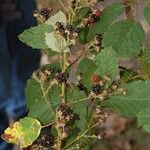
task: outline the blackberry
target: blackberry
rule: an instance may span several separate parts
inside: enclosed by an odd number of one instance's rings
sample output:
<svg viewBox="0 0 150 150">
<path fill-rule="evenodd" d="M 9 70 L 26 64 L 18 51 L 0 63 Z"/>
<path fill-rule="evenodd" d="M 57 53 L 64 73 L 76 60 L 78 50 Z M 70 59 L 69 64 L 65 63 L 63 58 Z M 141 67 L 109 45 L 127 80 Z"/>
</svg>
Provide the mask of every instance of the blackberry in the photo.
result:
<svg viewBox="0 0 150 150">
<path fill-rule="evenodd" d="M 44 9 L 40 10 L 40 14 L 47 20 L 49 18 L 50 14 L 51 11 L 47 8 L 42 8 Z"/>
<path fill-rule="evenodd" d="M 42 135 L 37 144 L 44 147 L 48 148 L 53 146 L 54 144 L 54 139 L 55 141 L 54 137 L 55 136 L 53 136 L 49 133 Z"/>
<path fill-rule="evenodd" d="M 61 82 L 66 82 L 67 80 L 67 75 L 66 74 L 62 72 L 58 72 L 56 75 L 56 79 L 57 81 L 63 83 Z"/>
<path fill-rule="evenodd" d="M 101 92 L 101 85 L 99 84 L 94 84 L 92 87 L 92 89 L 93 93 L 98 94 Z"/>
</svg>

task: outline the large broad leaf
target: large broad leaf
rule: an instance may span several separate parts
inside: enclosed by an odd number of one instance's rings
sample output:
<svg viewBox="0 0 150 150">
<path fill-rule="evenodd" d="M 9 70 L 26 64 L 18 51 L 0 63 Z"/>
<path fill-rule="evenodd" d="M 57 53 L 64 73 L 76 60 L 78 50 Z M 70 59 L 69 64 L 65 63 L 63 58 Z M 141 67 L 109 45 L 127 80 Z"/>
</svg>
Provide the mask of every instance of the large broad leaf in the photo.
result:
<svg viewBox="0 0 150 150">
<path fill-rule="evenodd" d="M 148 107 L 148 108 L 139 113 L 137 117 L 138 118 L 138 122 L 139 126 L 143 126 L 144 130 L 148 132 L 150 132 L 150 107 Z"/>
<path fill-rule="evenodd" d="M 4 133 L 1 137 L 5 140 L 10 143 L 16 144 L 20 146 L 20 148 L 25 148 L 32 144 L 38 137 L 41 131 L 41 125 L 39 121 L 33 118 L 27 117 L 26 117 L 22 119 L 18 122 L 15 122 L 13 126 L 11 128 L 7 128 Z"/>
<path fill-rule="evenodd" d="M 96 73 L 103 77 L 106 75 L 110 77 L 113 81 L 118 74 L 119 74 L 118 63 L 117 53 L 111 48 L 106 48 L 101 51 L 103 52 L 101 52 L 96 56 L 96 60 L 97 68 Z"/>
<path fill-rule="evenodd" d="M 82 60 L 78 66 L 77 72 L 82 74 L 82 80 L 81 81 L 87 88 L 91 86 L 91 77 L 94 73 L 97 67 L 93 60 L 86 58 Z"/>
<path fill-rule="evenodd" d="M 37 80 L 32 78 L 33 79 L 28 80 L 26 89 L 25 91 L 27 104 L 27 108 L 29 112 L 28 116 L 33 117 L 37 119 L 42 123 L 45 124 L 49 123 L 53 118 L 54 120 L 55 114 L 55 109 L 58 105 L 60 102 L 60 91 L 59 87 L 58 87 L 54 85 L 49 91 L 47 86 L 42 86 Z M 48 89 L 48 91 L 45 96 L 44 93 L 44 91 L 45 93 Z"/>
<path fill-rule="evenodd" d="M 150 7 L 146 7 L 144 10 L 144 14 L 145 18 L 150 25 Z"/>
<path fill-rule="evenodd" d="M 90 30 L 87 39 L 88 37 L 88 41 L 92 40 L 95 36 L 96 34 L 100 34 L 100 33 L 102 34 L 107 31 L 108 28 L 117 18 L 118 17 L 122 14 L 124 10 L 124 5 L 122 4 L 118 4 L 118 3 L 116 4 L 112 4 L 106 7 L 103 11 L 103 13 L 101 17 L 100 16 L 100 21 L 99 21 L 92 26 Z"/>
<path fill-rule="evenodd" d="M 22 42 L 28 44 L 26 45 L 33 47 L 31 48 L 40 49 L 44 49 L 48 48 L 48 47 L 45 42 L 45 33 L 49 33 L 53 31 L 51 30 L 53 30 L 51 25 L 38 25 L 40 26 L 33 27 L 24 31 L 23 33 L 19 35 L 19 40 L 22 41 Z"/>
<path fill-rule="evenodd" d="M 136 117 L 138 113 L 150 106 L 150 81 L 138 81 L 124 85 L 124 88 L 127 89 L 127 94 L 125 95 L 120 95 L 109 97 L 111 98 L 103 102 L 103 104 L 111 108 L 116 112 L 124 116 L 129 116 Z"/>
<path fill-rule="evenodd" d="M 137 54 L 139 54 L 144 41 L 144 31 L 142 27 L 138 22 L 126 20 L 127 21 L 120 21 L 111 25 L 107 31 L 104 35 L 103 44 L 104 47 L 108 47 L 110 46 L 120 55 L 118 56 L 125 57 L 134 57 L 139 55 Z"/>
</svg>

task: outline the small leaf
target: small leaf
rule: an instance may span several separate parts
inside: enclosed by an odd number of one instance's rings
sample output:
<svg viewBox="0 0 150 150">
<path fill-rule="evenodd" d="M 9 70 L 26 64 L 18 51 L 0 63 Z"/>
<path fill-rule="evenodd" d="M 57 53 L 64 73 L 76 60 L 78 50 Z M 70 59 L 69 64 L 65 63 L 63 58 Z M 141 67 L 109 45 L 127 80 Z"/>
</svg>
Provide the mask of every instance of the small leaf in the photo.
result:
<svg viewBox="0 0 150 150">
<path fill-rule="evenodd" d="M 144 31 L 141 25 L 137 22 L 129 20 L 124 20 L 126 21 L 121 21 L 117 22 L 110 26 L 108 30 L 104 33 L 103 46 L 106 47 L 111 47 L 117 52 L 120 57 L 134 57 L 138 56 L 142 47 L 144 40 L 145 34 L 144 36 Z"/>
<path fill-rule="evenodd" d="M 85 17 L 86 17 L 90 10 L 90 8 L 88 7 L 84 7 L 80 9 L 77 11 L 77 16 L 79 20 L 80 20 Z"/>
<path fill-rule="evenodd" d="M 103 10 L 102 15 L 100 18 L 100 21 L 96 22 L 91 28 L 88 34 L 88 41 L 90 41 L 97 35 L 95 34 L 100 34 L 100 33 L 102 34 L 107 31 L 108 27 L 123 13 L 124 9 L 124 5 L 123 4 L 115 3 L 117 4 L 112 4 L 108 6 Z"/>
<path fill-rule="evenodd" d="M 35 49 L 44 49 L 48 48 L 48 47 L 45 42 L 45 33 L 49 33 L 53 31 L 51 30 L 53 30 L 51 25 L 39 25 L 35 27 L 33 27 L 31 28 L 26 30 L 21 34 L 19 36 L 19 40 L 23 42 L 24 43 L 25 43 L 29 46 L 30 46 Z"/>
<path fill-rule="evenodd" d="M 138 124 L 139 126 L 143 126 L 143 129 L 146 131 L 150 133 L 150 107 L 148 107 L 148 108 L 139 113 L 137 117 L 138 119 Z"/>
<path fill-rule="evenodd" d="M 78 35 L 79 41 L 81 44 L 86 44 L 87 42 L 87 35 L 89 31 L 89 29 L 86 25 L 85 27 L 81 29 Z"/>
<path fill-rule="evenodd" d="M 61 35 L 60 37 L 57 36 L 53 33 L 46 33 L 45 36 L 46 34 L 45 41 L 46 43 L 49 48 L 53 50 L 51 51 L 55 51 L 59 53 L 65 52 L 69 52 L 69 48 L 65 39 L 65 37 L 64 39 Z"/>
<path fill-rule="evenodd" d="M 56 23 L 59 22 L 63 23 L 65 26 L 67 22 L 66 15 L 61 11 L 58 12 L 58 13 L 51 17 L 46 21 L 46 24 L 51 25 L 54 27 L 55 27 Z"/>
<path fill-rule="evenodd" d="M 82 74 L 82 81 L 81 79 L 82 84 L 88 88 L 92 87 L 91 86 L 91 77 L 94 73 L 95 72 L 97 67 L 94 61 L 90 59 L 86 58 L 82 60 L 78 66 L 77 72 L 81 74 Z"/>
<path fill-rule="evenodd" d="M 134 82 L 127 84 L 124 85 L 124 88 L 127 89 L 127 94 L 125 95 L 119 95 L 113 96 L 109 99 L 103 102 L 102 104 L 109 107 L 114 111 L 124 116 L 127 116 L 136 117 L 138 113 L 150 106 L 150 90 L 149 92 L 150 86 L 150 81 L 138 81 Z"/>
<path fill-rule="evenodd" d="M 41 125 L 39 121 L 33 118 L 27 117 L 26 117 L 22 119 L 18 122 L 15 122 L 13 126 L 10 129 L 10 127 L 5 130 L 3 135 L 1 137 L 6 141 L 10 143 L 16 144 L 20 146 L 20 148 L 25 148 L 31 145 L 38 137 L 41 131 Z"/>
<path fill-rule="evenodd" d="M 45 54 L 49 57 L 52 57 L 58 54 L 56 51 L 52 51 L 51 49 L 46 49 L 44 50 L 43 50 Z"/>
<path fill-rule="evenodd" d="M 145 18 L 150 25 L 150 7 L 146 7 L 144 10 L 144 14 Z"/>
<path fill-rule="evenodd" d="M 108 75 L 113 81 L 119 73 L 118 65 L 118 61 L 117 54 L 112 48 L 106 48 L 101 51 L 103 52 L 101 52 L 96 56 L 96 60 L 97 68 L 96 73 L 103 77 L 106 75 Z"/>
</svg>

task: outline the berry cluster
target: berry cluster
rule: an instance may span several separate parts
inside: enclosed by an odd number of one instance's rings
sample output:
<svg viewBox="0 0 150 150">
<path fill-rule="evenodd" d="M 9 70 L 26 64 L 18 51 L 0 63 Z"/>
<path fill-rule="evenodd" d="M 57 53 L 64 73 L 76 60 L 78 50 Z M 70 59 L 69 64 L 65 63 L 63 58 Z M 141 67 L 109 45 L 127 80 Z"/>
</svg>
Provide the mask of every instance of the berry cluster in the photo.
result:
<svg viewBox="0 0 150 150">
<path fill-rule="evenodd" d="M 90 25 L 89 26 L 93 24 L 98 21 L 99 21 L 100 17 L 102 14 L 103 13 L 99 10 L 94 10 L 86 20 L 86 25 Z"/>
<path fill-rule="evenodd" d="M 75 45 L 76 44 L 76 40 L 75 40 L 78 35 L 78 34 L 80 30 L 80 28 L 76 28 L 69 24 L 68 23 L 65 27 L 61 22 L 57 22 L 56 25 L 56 32 L 60 35 L 66 39 L 67 39 L 67 35 L 69 35 L 69 37 L 71 45 Z"/>
<path fill-rule="evenodd" d="M 62 72 L 58 72 L 56 75 L 56 79 L 59 83 L 63 83 L 67 82 L 68 76 L 66 73 Z"/>
<path fill-rule="evenodd" d="M 57 111 L 59 115 L 60 116 L 67 120 L 68 121 L 72 121 L 76 119 L 77 117 L 78 116 L 74 113 L 73 112 L 73 111 L 68 105 L 64 104 L 60 104 L 57 109 Z"/>
<path fill-rule="evenodd" d="M 42 135 L 36 142 L 37 145 L 47 148 L 51 148 L 52 150 L 52 145 L 53 147 L 55 142 L 53 141 L 55 140 L 54 135 L 53 137 L 50 133 L 46 133 Z"/>
</svg>

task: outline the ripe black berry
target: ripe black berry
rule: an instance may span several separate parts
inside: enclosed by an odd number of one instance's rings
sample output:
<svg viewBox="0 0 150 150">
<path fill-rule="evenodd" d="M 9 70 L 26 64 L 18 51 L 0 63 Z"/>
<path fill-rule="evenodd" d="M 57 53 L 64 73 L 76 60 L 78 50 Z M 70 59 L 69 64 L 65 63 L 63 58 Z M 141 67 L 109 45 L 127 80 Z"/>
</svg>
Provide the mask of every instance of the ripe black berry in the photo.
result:
<svg viewBox="0 0 150 150">
<path fill-rule="evenodd" d="M 93 93 L 98 94 L 101 92 L 101 85 L 99 84 L 94 84 L 92 87 L 92 89 Z"/>
<path fill-rule="evenodd" d="M 47 20 L 50 16 L 50 12 L 52 12 L 47 8 L 42 8 L 44 9 L 40 10 L 40 14 Z"/>
<path fill-rule="evenodd" d="M 62 72 L 58 72 L 56 75 L 56 79 L 57 81 L 63 83 L 61 82 L 66 82 L 67 80 L 67 75 L 66 74 Z"/>
</svg>

